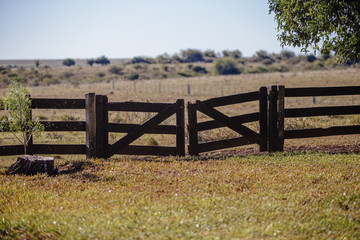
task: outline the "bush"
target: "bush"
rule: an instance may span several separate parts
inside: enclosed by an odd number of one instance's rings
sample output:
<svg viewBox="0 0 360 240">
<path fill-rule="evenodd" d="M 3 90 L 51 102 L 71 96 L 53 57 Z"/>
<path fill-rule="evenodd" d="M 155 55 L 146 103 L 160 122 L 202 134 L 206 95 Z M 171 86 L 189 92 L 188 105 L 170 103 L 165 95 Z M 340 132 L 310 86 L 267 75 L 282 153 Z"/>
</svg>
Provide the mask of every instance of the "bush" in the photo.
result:
<svg viewBox="0 0 360 240">
<path fill-rule="evenodd" d="M 109 69 L 109 72 L 116 75 L 121 75 L 123 74 L 122 69 L 123 71 L 122 67 L 113 65 L 113 67 L 112 65 Z"/>
<path fill-rule="evenodd" d="M 93 59 L 89 59 L 85 62 L 89 65 L 92 66 L 95 62 L 95 60 Z"/>
<path fill-rule="evenodd" d="M 146 145 L 151 146 L 157 146 L 160 144 L 152 137 L 151 137 L 147 139 Z"/>
<path fill-rule="evenodd" d="M 102 57 L 98 57 L 95 61 L 96 64 L 105 65 L 111 64 L 110 63 L 110 62 L 108 58 L 104 56 L 100 56 Z"/>
<path fill-rule="evenodd" d="M 236 58 L 240 58 L 242 57 L 242 53 L 238 50 L 232 50 L 234 51 L 227 50 L 223 50 L 222 55 L 223 53 L 223 57 L 229 57 Z"/>
<path fill-rule="evenodd" d="M 279 65 L 281 66 L 271 67 L 270 66 L 269 71 L 272 72 L 288 72 L 289 70 L 289 68 L 288 67 L 284 65 Z"/>
<path fill-rule="evenodd" d="M 218 59 L 215 61 L 211 70 L 214 75 L 223 75 L 240 74 L 242 71 L 238 66 L 236 61 L 232 58 L 221 58 L 223 59 Z"/>
<path fill-rule="evenodd" d="M 188 49 L 186 50 L 181 50 L 181 55 L 184 62 L 200 62 L 204 61 L 203 55 L 201 51 L 196 49 Z"/>
<path fill-rule="evenodd" d="M 307 61 L 309 62 L 313 62 L 317 59 L 314 55 L 310 54 L 312 55 L 307 55 Z"/>
<path fill-rule="evenodd" d="M 286 58 L 284 59 L 291 58 L 295 57 L 295 53 L 289 50 L 282 50 L 280 54 L 281 58 Z"/>
<path fill-rule="evenodd" d="M 269 71 L 266 67 L 262 66 L 256 66 L 258 67 L 248 69 L 247 72 L 250 73 L 256 74 L 257 73 L 265 73 Z"/>
<path fill-rule="evenodd" d="M 142 63 L 151 64 L 155 63 L 155 60 L 151 58 L 141 57 L 134 57 L 131 61 L 132 64 Z"/>
<path fill-rule="evenodd" d="M 139 74 L 138 74 L 134 72 L 131 72 L 127 74 L 124 76 L 125 79 L 130 80 L 137 80 L 139 78 Z"/>
<path fill-rule="evenodd" d="M 63 60 L 62 65 L 70 67 L 71 66 L 75 65 L 75 61 L 72 59 L 68 58 L 68 59 Z"/>
<path fill-rule="evenodd" d="M 205 74 L 209 72 L 206 70 L 206 68 L 199 66 L 195 66 L 191 68 L 193 69 L 192 70 L 197 73 L 201 73 Z"/>
<path fill-rule="evenodd" d="M 262 65 L 263 64 L 267 66 L 272 64 L 274 62 L 270 59 L 265 59 L 262 61 Z"/>
</svg>

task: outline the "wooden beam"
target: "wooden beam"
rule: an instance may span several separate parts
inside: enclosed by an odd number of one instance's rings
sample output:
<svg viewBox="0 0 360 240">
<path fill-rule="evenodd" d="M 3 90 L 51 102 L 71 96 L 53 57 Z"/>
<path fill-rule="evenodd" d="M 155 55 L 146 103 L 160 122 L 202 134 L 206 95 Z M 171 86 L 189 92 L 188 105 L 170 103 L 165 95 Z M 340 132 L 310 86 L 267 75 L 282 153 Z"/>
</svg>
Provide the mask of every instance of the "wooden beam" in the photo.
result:
<svg viewBox="0 0 360 240">
<path fill-rule="evenodd" d="M 106 157 L 110 157 L 123 148 L 130 144 L 145 133 L 145 131 L 155 125 L 159 124 L 175 113 L 176 109 L 176 104 L 172 104 L 167 107 L 160 112 L 156 115 L 129 133 L 109 147 L 108 156 Z"/>
<path fill-rule="evenodd" d="M 212 118 L 220 122 L 226 126 L 227 127 L 244 136 L 254 138 L 256 142 L 259 142 L 259 134 L 244 126 L 235 122 L 230 118 L 217 110 L 211 107 L 200 101 L 197 101 L 198 109 L 198 110 Z"/>
</svg>

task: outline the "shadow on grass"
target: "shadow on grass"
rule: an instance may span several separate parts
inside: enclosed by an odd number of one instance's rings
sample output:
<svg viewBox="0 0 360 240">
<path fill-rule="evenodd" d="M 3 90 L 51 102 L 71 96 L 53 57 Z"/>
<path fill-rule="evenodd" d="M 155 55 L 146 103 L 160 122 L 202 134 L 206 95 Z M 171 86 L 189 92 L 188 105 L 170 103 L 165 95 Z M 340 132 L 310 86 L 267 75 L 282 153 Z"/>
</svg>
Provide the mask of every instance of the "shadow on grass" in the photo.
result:
<svg viewBox="0 0 360 240">
<path fill-rule="evenodd" d="M 58 167 L 58 175 L 73 174 L 81 171 L 85 168 L 83 167 L 92 167 L 95 165 L 90 161 L 74 161 L 70 162 L 67 162 L 59 166 Z"/>
</svg>

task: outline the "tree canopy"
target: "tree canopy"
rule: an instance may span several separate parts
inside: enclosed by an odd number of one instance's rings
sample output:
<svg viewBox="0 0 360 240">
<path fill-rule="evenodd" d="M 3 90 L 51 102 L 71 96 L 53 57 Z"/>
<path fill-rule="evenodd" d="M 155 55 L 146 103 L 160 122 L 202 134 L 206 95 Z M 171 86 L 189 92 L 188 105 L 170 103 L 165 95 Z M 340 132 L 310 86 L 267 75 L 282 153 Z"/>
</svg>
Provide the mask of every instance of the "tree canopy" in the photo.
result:
<svg viewBox="0 0 360 240">
<path fill-rule="evenodd" d="M 325 55 L 329 55 L 332 51 L 342 62 L 349 60 L 356 62 L 360 60 L 360 0 L 268 0 L 270 10 L 269 13 L 274 13 L 278 24 L 277 28 L 279 32 L 278 38 L 281 42 L 282 46 L 289 45 L 296 47 L 302 47 L 302 51 L 308 52 L 311 47 L 315 52 L 318 51 Z"/>
</svg>

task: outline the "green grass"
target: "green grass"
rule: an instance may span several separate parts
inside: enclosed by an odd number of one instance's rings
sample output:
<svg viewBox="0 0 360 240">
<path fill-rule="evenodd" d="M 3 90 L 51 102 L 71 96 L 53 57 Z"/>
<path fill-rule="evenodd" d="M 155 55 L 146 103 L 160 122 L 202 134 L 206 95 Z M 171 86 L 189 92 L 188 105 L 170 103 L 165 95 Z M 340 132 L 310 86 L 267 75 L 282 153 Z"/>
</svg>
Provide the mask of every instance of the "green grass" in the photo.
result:
<svg viewBox="0 0 360 240">
<path fill-rule="evenodd" d="M 330 154 L 307 152 L 268 155 L 213 157 L 208 159 L 144 158 L 119 157 L 106 161 L 100 160 L 82 161 L 78 158 L 58 159 L 56 163 L 62 174 L 55 177 L 49 177 L 45 175 L 25 176 L 4 176 L 6 165 L 10 163 L 10 157 L 4 158 L 0 167 L 0 239 L 7 239 L 233 239 L 360 239 L 360 156 L 356 154 Z"/>
</svg>

